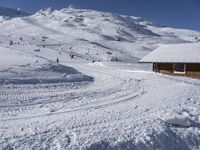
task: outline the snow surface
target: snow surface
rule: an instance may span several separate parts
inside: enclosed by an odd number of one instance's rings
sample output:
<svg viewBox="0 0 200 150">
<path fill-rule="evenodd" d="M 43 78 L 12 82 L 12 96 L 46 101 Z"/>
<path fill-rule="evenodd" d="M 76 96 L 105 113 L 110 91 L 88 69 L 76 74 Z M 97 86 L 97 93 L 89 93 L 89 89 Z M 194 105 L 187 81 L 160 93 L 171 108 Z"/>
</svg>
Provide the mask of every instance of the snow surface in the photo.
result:
<svg viewBox="0 0 200 150">
<path fill-rule="evenodd" d="M 200 33 L 196 31 L 174 29 L 160 26 L 138 17 L 132 17 L 81 9 L 76 9 L 71 6 L 60 11 L 49 9 L 42 10 L 32 16 L 7 20 L 2 19 L 0 26 L 0 146 L 2 150 L 13 149 L 48 149 L 57 150 L 61 149 L 78 150 L 153 150 L 180 150 L 199 149 L 200 143 L 200 80 L 183 77 L 176 77 L 153 73 L 149 64 L 139 64 L 138 60 L 155 48 L 161 45 L 171 43 L 197 42 Z M 118 57 L 121 62 L 110 62 L 111 57 Z M 74 58 L 70 59 L 70 54 L 74 54 Z M 59 64 L 55 62 L 59 57 Z"/>
<path fill-rule="evenodd" d="M 140 62 L 168 62 L 185 63 L 200 63 L 200 43 L 185 43 L 183 44 L 174 44 L 162 46 L 156 49 L 152 52 L 140 60 Z"/>
</svg>

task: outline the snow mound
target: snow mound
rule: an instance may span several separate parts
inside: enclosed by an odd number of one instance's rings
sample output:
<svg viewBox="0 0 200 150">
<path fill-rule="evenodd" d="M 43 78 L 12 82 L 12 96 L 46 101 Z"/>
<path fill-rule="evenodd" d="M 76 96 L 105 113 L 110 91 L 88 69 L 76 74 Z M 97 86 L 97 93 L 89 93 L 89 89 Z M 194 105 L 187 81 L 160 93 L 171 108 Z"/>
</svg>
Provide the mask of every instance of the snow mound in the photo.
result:
<svg viewBox="0 0 200 150">
<path fill-rule="evenodd" d="M 167 123 L 173 126 L 186 127 L 190 127 L 191 125 L 191 121 L 187 118 L 183 117 L 185 118 L 174 118 L 166 120 Z"/>
<path fill-rule="evenodd" d="M 79 72 L 75 69 L 71 67 L 65 66 L 58 64 L 52 63 L 48 63 L 50 64 L 43 64 L 42 66 L 32 65 L 29 64 L 24 66 L 17 66 L 5 71 L 1 71 L 0 85 L 15 84 L 32 84 L 53 83 L 72 82 L 80 82 L 93 81 L 93 78 L 85 75 Z M 6 76 L 3 75 L 6 74 Z"/>
<path fill-rule="evenodd" d="M 179 116 L 177 117 L 173 117 L 168 119 L 167 118 L 165 122 L 170 125 L 172 126 L 179 127 L 183 127 L 187 128 L 192 126 L 192 122 L 188 117 L 184 116 Z"/>
<path fill-rule="evenodd" d="M 188 141 L 195 141 L 195 136 L 187 137 L 184 138 L 179 136 L 178 134 L 174 133 L 174 131 L 169 129 L 165 129 L 163 132 L 159 133 L 155 132 L 150 135 L 148 135 L 144 141 L 140 140 L 142 141 L 134 142 L 138 140 L 137 139 L 127 140 L 118 141 L 117 143 L 113 143 L 106 140 L 100 141 L 96 143 L 91 144 L 90 146 L 85 149 L 87 150 L 156 150 L 154 149 L 161 150 L 180 150 L 178 149 L 185 150 L 189 150 L 193 148 L 189 147 L 187 140 Z M 196 146 L 195 144 L 197 143 L 193 142 L 190 142 L 195 145 L 194 146 L 193 149 L 198 148 L 198 143 Z"/>
</svg>

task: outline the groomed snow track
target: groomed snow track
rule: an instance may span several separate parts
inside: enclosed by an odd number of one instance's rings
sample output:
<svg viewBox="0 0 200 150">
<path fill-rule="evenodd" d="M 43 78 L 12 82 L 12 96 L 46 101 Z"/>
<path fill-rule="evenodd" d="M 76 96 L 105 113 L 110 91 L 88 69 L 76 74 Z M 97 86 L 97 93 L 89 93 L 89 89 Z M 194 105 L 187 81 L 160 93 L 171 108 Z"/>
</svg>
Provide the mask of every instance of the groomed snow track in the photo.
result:
<svg viewBox="0 0 200 150">
<path fill-rule="evenodd" d="M 0 87 L 0 109 L 2 120 L 23 118 L 23 117 L 27 118 L 41 116 L 58 114 L 63 113 L 67 113 L 86 110 L 91 109 L 99 109 L 122 103 L 133 100 L 145 94 L 146 90 L 143 85 L 143 81 L 138 79 L 132 78 L 127 75 L 121 72 L 121 75 L 115 71 L 111 72 L 106 72 L 105 69 L 99 69 L 103 67 L 97 67 L 87 66 L 83 70 L 90 72 L 96 78 L 94 83 L 89 83 L 85 82 L 81 83 L 63 83 L 49 84 L 27 85 L 8 85 Z M 43 112 L 38 113 L 38 108 L 49 108 Z M 28 115 L 24 116 L 25 111 Z M 14 114 L 15 117 L 10 117 Z M 19 109 L 23 111 L 21 113 Z"/>
</svg>

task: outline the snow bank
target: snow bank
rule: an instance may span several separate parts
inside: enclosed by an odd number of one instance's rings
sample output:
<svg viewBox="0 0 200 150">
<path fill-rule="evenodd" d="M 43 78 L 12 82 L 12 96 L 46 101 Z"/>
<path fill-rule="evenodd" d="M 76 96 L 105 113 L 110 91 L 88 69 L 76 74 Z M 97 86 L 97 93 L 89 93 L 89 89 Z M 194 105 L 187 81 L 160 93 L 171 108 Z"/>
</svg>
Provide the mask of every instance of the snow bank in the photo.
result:
<svg viewBox="0 0 200 150">
<path fill-rule="evenodd" d="M 37 65 L 33 66 L 30 65 L 24 66 L 13 67 L 8 70 L 1 71 L 0 80 L 0 85 L 11 84 L 33 84 L 52 83 L 71 82 L 76 82 L 93 81 L 93 78 L 85 75 L 79 72 L 75 69 L 71 67 L 64 66 L 59 64 L 50 63 L 38 67 Z"/>
</svg>

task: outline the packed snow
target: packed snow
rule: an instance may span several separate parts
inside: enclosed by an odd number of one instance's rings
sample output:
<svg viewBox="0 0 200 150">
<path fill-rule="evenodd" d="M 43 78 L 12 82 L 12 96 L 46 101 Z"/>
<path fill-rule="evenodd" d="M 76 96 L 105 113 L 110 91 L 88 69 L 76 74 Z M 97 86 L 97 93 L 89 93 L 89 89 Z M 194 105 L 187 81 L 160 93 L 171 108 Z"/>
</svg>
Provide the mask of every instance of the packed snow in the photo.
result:
<svg viewBox="0 0 200 150">
<path fill-rule="evenodd" d="M 6 150 L 37 149 L 49 149 L 56 150 L 63 149 L 75 150 L 79 149 L 86 150 L 157 150 L 187 150 L 191 149 L 196 150 L 200 148 L 200 80 L 191 78 L 170 76 L 152 72 L 150 64 L 138 64 L 138 60 L 159 46 L 172 43 L 194 43 L 199 41 L 200 33 L 195 31 L 176 29 L 160 26 L 139 17 L 125 16 L 83 9 L 78 9 L 71 6 L 61 10 L 44 9 L 30 16 L 9 19 L 2 18 L 0 25 L 0 122 L 0 149 Z"/>
</svg>

